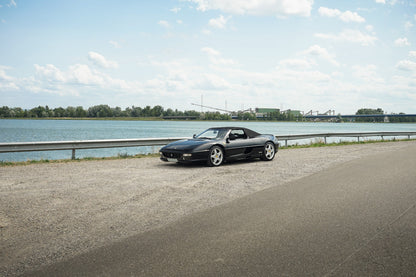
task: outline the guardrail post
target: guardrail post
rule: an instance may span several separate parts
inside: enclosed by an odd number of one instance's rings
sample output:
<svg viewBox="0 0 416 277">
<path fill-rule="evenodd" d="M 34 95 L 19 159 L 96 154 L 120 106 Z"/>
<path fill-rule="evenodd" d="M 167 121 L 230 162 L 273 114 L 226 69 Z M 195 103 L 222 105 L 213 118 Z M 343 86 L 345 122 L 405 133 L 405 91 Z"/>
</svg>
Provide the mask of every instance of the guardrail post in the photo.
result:
<svg viewBox="0 0 416 277">
<path fill-rule="evenodd" d="M 325 135 L 324 140 L 324 144 L 327 144 L 327 137 Z"/>
<path fill-rule="evenodd" d="M 288 145 L 288 140 L 286 138 L 285 143 L 285 147 L 289 146 Z"/>
<path fill-rule="evenodd" d="M 77 150 L 73 149 L 72 150 L 72 155 L 71 159 L 74 160 L 75 160 L 75 151 Z"/>
<path fill-rule="evenodd" d="M 357 138 L 358 142 L 360 142 L 360 137 L 358 135 Z"/>
</svg>

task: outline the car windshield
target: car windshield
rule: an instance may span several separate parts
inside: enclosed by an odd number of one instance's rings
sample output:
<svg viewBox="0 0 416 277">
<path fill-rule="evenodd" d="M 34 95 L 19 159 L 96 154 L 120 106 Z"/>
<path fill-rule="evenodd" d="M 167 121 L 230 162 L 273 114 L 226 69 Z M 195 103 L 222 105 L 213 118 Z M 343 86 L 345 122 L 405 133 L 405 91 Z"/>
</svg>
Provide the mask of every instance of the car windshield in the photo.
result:
<svg viewBox="0 0 416 277">
<path fill-rule="evenodd" d="M 228 129 L 208 129 L 195 137 L 195 138 L 200 139 L 219 139 L 224 138 L 228 131 Z"/>
</svg>

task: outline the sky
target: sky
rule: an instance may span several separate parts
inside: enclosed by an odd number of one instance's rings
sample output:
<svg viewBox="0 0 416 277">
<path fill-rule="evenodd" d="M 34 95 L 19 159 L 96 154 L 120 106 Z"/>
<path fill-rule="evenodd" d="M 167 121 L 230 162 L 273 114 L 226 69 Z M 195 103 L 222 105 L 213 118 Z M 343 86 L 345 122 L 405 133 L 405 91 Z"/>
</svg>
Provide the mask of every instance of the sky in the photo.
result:
<svg viewBox="0 0 416 277">
<path fill-rule="evenodd" d="M 194 103 L 230 110 L 238 110 L 258 107 L 325 112 L 332 109 L 337 114 L 351 114 L 362 108 L 381 108 L 388 113 L 416 113 L 416 0 L 351 0 L 345 1 L 301 0 L 127 0 L 123 1 L 91 0 L 0 0 L 0 106 L 30 108 L 47 105 L 51 108 L 74 106 L 89 107 L 102 104 L 124 108 L 133 106 L 140 107 L 160 105 L 166 109 L 201 110 Z"/>
</svg>

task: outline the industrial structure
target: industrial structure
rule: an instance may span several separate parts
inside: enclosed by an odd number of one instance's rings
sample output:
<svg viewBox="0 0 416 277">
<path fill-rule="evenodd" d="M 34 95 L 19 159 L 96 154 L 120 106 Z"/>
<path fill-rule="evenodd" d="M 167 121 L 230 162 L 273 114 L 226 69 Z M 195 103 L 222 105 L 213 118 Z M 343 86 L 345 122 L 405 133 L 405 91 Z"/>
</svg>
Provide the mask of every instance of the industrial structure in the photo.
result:
<svg viewBox="0 0 416 277">
<path fill-rule="evenodd" d="M 416 118 L 416 114 L 358 114 L 346 115 L 336 114 L 335 110 L 328 110 L 322 113 L 316 110 L 310 110 L 306 112 L 298 110 L 293 110 L 289 109 L 285 110 L 281 110 L 277 108 L 265 108 L 245 109 L 234 111 L 229 110 L 215 107 L 208 106 L 200 104 L 191 103 L 192 105 L 229 114 L 232 119 L 237 119 L 241 114 L 249 113 L 255 116 L 255 118 L 261 119 L 274 118 L 279 115 L 283 115 L 289 118 L 297 120 L 322 121 L 335 121 L 348 120 L 353 121 L 358 118 L 383 118 L 385 122 L 389 122 L 389 119 L 395 117 L 403 117 Z"/>
</svg>

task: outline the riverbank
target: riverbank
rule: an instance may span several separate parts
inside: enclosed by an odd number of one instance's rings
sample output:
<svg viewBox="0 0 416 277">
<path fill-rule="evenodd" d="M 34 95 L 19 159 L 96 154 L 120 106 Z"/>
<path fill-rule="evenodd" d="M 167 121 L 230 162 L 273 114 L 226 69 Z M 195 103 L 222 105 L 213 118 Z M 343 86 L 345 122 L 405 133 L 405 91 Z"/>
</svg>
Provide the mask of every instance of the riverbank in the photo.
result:
<svg viewBox="0 0 416 277">
<path fill-rule="evenodd" d="M 35 269 L 41 266 L 69 258 L 89 250 L 150 230 L 163 226 L 187 215 L 210 208 L 267 188 L 284 185 L 288 182 L 355 159 L 383 152 L 395 151 L 416 144 L 414 141 L 360 144 L 332 147 L 289 149 L 280 150 L 272 162 L 255 161 L 226 164 L 218 168 L 209 168 L 199 165 L 183 165 L 172 163 L 163 163 L 157 158 L 110 160 L 104 160 L 75 163 L 34 164 L 23 167 L 17 166 L 0 168 L 0 228 L 2 242 L 0 246 L 0 276 L 15 276 Z"/>
<path fill-rule="evenodd" d="M 9 118 L 0 118 L 0 120 L 4 119 L 11 120 L 80 120 L 109 121 L 165 121 L 190 122 L 188 121 L 195 122 L 263 122 L 278 123 L 276 122 L 286 123 L 290 122 L 294 123 L 298 122 L 307 123 L 317 123 L 321 122 L 330 123 L 336 123 L 340 124 L 344 123 L 365 124 L 372 123 L 379 124 L 383 123 L 390 124 L 416 124 L 416 122 L 409 121 L 407 122 L 367 122 L 345 121 L 341 121 L 337 122 L 330 120 L 320 120 L 318 121 L 302 119 L 304 120 L 279 120 L 255 119 L 246 120 L 240 119 L 218 120 L 190 119 L 167 119 L 160 117 L 56 117 L 30 118 L 14 117 Z"/>
</svg>

